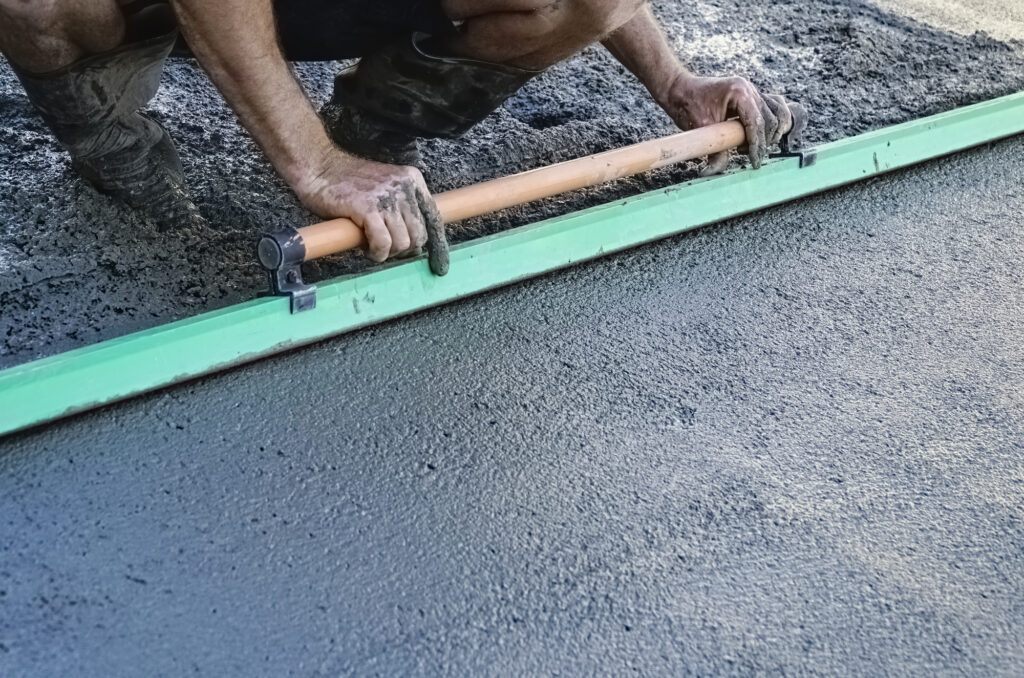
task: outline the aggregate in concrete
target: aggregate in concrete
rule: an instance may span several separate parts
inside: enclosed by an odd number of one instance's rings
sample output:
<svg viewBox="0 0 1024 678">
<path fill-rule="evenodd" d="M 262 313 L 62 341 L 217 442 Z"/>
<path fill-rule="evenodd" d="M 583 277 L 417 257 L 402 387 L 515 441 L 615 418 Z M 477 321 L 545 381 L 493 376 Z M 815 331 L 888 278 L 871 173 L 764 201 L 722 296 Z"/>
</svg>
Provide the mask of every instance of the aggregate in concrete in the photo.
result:
<svg viewBox="0 0 1024 678">
<path fill-rule="evenodd" d="M 939 675 L 1016 676 L 1024 674 L 1024 353 L 1024 228 L 1024 138 L 1018 138 L 421 314 L 0 442 L 0 676 L 21 676 L 656 675 Z"/>
<path fill-rule="evenodd" d="M 283 223 L 300 225 L 313 221 L 278 179 L 197 66 L 192 61 L 172 60 L 149 113 L 164 123 L 178 144 L 197 200 L 211 228 L 162 235 L 73 176 L 69 162 L 31 110 L 10 70 L 0 63 L 0 368 L 254 297 L 267 286 L 253 253 L 259 233 Z M 1024 89 L 1024 45 L 977 34 L 967 36 L 930 27 L 857 0 L 706 0 L 686 2 L 654 2 L 680 55 L 700 74 L 745 74 L 766 91 L 783 92 L 808 106 L 815 118 L 812 141 L 835 139 Z M 461 141 L 425 144 L 430 187 L 441 190 L 670 133 L 673 126 L 632 77 L 599 47 L 543 75 Z M 693 166 L 654 173 L 462 224 L 453 228 L 453 241 L 473 237 L 694 177 Z M 298 70 L 314 99 L 327 99 L 338 64 L 306 64 Z M 362 259 L 345 255 L 308 268 L 308 277 L 317 279 L 363 268 Z"/>
</svg>

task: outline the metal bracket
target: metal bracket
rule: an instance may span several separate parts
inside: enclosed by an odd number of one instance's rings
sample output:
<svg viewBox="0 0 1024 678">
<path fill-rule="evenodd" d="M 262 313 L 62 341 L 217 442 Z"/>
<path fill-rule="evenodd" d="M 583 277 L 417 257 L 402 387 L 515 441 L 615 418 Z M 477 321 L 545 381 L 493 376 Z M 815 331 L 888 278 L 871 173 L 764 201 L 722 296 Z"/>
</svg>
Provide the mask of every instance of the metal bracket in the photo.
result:
<svg viewBox="0 0 1024 678">
<path fill-rule="evenodd" d="M 776 158 L 795 157 L 799 159 L 799 168 L 805 168 L 814 165 L 817 159 L 817 153 L 816 149 L 793 150 L 791 147 L 791 141 L 789 137 L 789 133 L 785 133 L 780 141 L 780 153 L 769 154 L 769 158 Z"/>
<path fill-rule="evenodd" d="M 817 149 L 802 149 L 803 141 L 803 135 L 808 123 L 808 114 L 806 109 L 798 104 L 790 104 L 790 110 L 792 114 L 792 125 L 789 131 L 782 135 L 779 143 L 780 153 L 769 154 L 769 158 L 794 157 L 799 158 L 799 168 L 805 168 L 814 165 L 817 159 Z"/>
<path fill-rule="evenodd" d="M 298 229 L 288 226 L 266 234 L 260 240 L 257 247 L 257 255 L 262 266 L 268 271 L 272 294 L 279 296 L 288 296 L 290 300 L 290 308 L 292 314 L 316 308 L 316 286 L 304 284 L 301 269 L 301 265 L 305 257 L 305 247 Z"/>
</svg>

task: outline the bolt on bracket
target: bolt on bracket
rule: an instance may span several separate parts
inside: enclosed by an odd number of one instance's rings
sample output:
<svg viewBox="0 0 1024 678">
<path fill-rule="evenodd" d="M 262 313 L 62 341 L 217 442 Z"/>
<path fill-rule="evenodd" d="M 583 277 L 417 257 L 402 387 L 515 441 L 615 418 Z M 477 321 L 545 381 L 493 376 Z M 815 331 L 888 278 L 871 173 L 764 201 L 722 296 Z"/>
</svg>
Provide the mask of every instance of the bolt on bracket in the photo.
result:
<svg viewBox="0 0 1024 678">
<path fill-rule="evenodd" d="M 257 255 L 262 266 L 268 271 L 272 294 L 279 296 L 288 296 L 290 300 L 290 308 L 292 314 L 316 308 L 316 286 L 304 284 L 301 269 L 301 265 L 305 257 L 305 246 L 297 229 L 293 227 L 287 226 L 265 234 L 261 238 L 257 246 Z"/>
</svg>

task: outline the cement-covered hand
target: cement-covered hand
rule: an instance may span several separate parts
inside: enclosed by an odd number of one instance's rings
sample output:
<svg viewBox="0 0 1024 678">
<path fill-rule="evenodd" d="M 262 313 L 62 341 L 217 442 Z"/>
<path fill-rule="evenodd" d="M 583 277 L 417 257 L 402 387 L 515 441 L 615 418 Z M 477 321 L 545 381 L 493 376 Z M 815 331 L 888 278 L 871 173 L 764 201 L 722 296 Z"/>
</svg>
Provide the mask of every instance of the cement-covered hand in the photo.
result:
<svg viewBox="0 0 1024 678">
<path fill-rule="evenodd" d="M 448 268 L 447 246 L 440 217 L 420 172 L 413 167 L 385 164 L 353 156 L 335 146 L 280 51 L 270 2 L 253 4 L 247 0 L 223 0 L 214 4 L 197 0 L 173 0 L 179 24 L 193 52 L 277 170 L 307 208 L 323 218 L 348 217 L 363 229 L 368 242 L 367 255 L 376 262 L 412 252 L 426 244 L 429 248 L 431 270 L 442 276 Z"/>
<path fill-rule="evenodd" d="M 690 72 L 677 56 L 649 7 L 645 5 L 627 22 L 603 41 L 604 46 L 642 82 L 654 98 L 681 129 L 687 130 L 724 121 L 737 116 L 745 127 L 747 143 L 745 149 L 754 168 L 759 168 L 767 156 L 769 147 L 777 143 L 791 125 L 791 114 L 784 99 L 777 95 L 763 95 L 744 77 L 700 77 Z M 704 175 L 722 172 L 728 164 L 728 151 L 709 156 Z"/>
<path fill-rule="evenodd" d="M 293 187 L 299 198 L 308 209 L 325 218 L 343 215 L 351 219 L 363 229 L 367 242 L 366 254 L 372 260 L 382 262 L 391 257 L 400 257 L 416 253 L 427 245 L 431 270 L 438 275 L 445 275 L 448 267 L 447 245 L 442 219 L 419 170 L 414 167 L 386 164 L 360 158 L 335 150 L 328 157 L 321 168 L 308 180 Z"/>
<path fill-rule="evenodd" d="M 762 94 L 747 79 L 740 77 L 702 77 L 684 72 L 677 77 L 660 103 L 680 128 L 687 130 L 720 122 L 738 116 L 746 131 L 747 144 L 745 150 L 754 169 L 758 169 L 767 157 L 770 147 L 778 143 L 784 133 L 791 128 L 792 116 L 784 98 L 778 95 Z M 707 175 L 723 172 L 728 163 L 728 151 L 711 155 L 702 174 Z"/>
</svg>

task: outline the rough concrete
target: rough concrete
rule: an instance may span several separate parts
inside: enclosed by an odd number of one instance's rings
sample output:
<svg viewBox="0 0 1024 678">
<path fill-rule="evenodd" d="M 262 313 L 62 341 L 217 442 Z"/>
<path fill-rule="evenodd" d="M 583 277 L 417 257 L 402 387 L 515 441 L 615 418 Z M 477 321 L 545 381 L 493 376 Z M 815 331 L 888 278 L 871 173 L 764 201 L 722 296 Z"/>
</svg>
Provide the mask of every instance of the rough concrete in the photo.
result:
<svg viewBox="0 0 1024 678">
<path fill-rule="evenodd" d="M 0 328 L 0 368 L 251 297 L 266 286 L 252 250 L 257 234 L 278 223 L 304 224 L 311 220 L 277 179 L 198 68 L 190 61 L 173 61 L 151 109 L 178 142 L 196 197 L 214 230 L 162 235 L 73 177 L 68 162 L 31 111 L 9 69 L 0 63 Z M 1004 94 L 1024 87 L 1024 53 L 1019 45 L 938 30 L 855 0 L 771 1 L 722 0 L 681 3 L 655 2 L 679 51 L 703 74 L 744 73 L 765 89 L 786 93 L 808 105 L 816 117 L 813 139 L 833 139 Z M 437 190 L 637 141 L 671 131 L 670 125 L 632 78 L 602 50 L 594 49 L 538 79 L 460 143 L 428 143 L 429 183 Z M 462 224 L 453 229 L 456 241 L 691 177 L 694 169 L 681 167 Z M 337 64 L 313 64 L 300 67 L 300 74 L 317 101 L 325 100 Z M 361 260 L 348 255 L 309 268 L 314 279 L 363 267 Z"/>
<path fill-rule="evenodd" d="M 1024 137 L 674 239 L 348 336 L 0 443 L 0 676 L 157 676 L 520 675 L 1022 675 L 1024 669 L 1024 396 L 1024 230 Z"/>
</svg>

